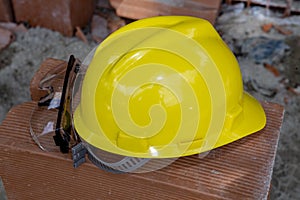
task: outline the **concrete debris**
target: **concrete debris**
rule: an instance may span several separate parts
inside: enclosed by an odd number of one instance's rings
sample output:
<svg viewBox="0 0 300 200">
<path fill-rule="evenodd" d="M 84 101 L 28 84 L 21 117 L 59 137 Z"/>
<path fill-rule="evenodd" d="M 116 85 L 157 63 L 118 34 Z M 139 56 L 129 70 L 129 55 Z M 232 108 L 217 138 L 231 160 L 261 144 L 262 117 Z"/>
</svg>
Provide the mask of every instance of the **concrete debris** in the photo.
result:
<svg viewBox="0 0 300 200">
<path fill-rule="evenodd" d="M 45 7 L 45 1 L 31 0 L 12 0 L 16 12 L 16 20 L 26 22 L 33 26 L 44 26 L 70 36 L 74 34 L 75 27 L 78 26 L 81 33 L 82 40 L 88 40 L 87 45 L 76 37 L 63 37 L 60 33 L 37 27 L 26 29 L 23 24 L 0 23 L 0 31 L 4 30 L 4 34 L 0 33 L 0 42 L 2 37 L 6 36 L 5 41 L 11 40 L 11 34 L 16 34 L 16 40 L 0 52 L 0 123 L 11 106 L 21 103 L 30 99 L 28 91 L 30 79 L 43 60 L 49 57 L 67 60 L 70 54 L 74 54 L 82 60 L 95 45 L 100 42 L 110 33 L 125 25 L 129 20 L 121 17 L 137 19 L 155 15 L 163 15 L 178 14 L 202 17 L 214 22 L 219 10 L 220 1 L 174 0 L 97 0 L 93 18 L 91 22 L 91 30 L 84 29 L 93 13 L 92 7 L 85 9 L 85 6 L 90 5 L 87 0 L 82 6 L 77 6 L 73 13 L 78 14 L 77 18 L 72 18 L 66 13 L 70 13 L 70 2 L 76 2 L 71 0 L 62 1 L 58 0 L 49 1 Z M 300 162 L 300 141 L 297 127 L 300 123 L 300 68 L 299 64 L 300 58 L 300 16 L 296 15 L 283 18 L 283 10 L 275 10 L 253 5 L 259 2 L 263 5 L 272 8 L 278 0 L 246 0 L 251 3 L 251 7 L 246 7 L 246 3 L 235 3 L 231 5 L 223 4 L 221 12 L 215 24 L 216 28 L 238 59 L 243 77 L 245 90 L 258 99 L 276 102 L 285 105 L 286 113 L 281 134 L 272 183 L 271 199 L 300 199 L 299 185 L 300 181 L 300 172 L 299 168 Z M 43 13 L 49 13 L 49 8 L 52 15 L 36 17 L 36 12 L 29 12 L 29 10 L 39 10 Z M 292 14 L 298 10 L 297 5 L 300 1 L 294 0 L 291 6 Z M 40 9 L 31 5 L 40 2 Z M 0 0 L 0 20 L 1 18 L 1 3 L 9 1 Z M 46 20 L 47 24 L 39 23 L 41 19 Z M 72 24 L 71 20 L 76 20 L 79 24 Z M 110 7 L 109 3 L 115 8 L 117 13 Z M 55 3 L 59 4 L 58 8 L 54 7 Z M 53 8 L 57 12 L 51 12 Z M 231 2 L 241 2 L 235 0 Z"/>
<path fill-rule="evenodd" d="M 285 16 L 289 16 L 291 13 L 292 12 L 300 13 L 300 1 L 294 0 L 230 0 L 230 2 L 247 2 L 248 4 L 259 5 L 265 6 L 267 8 L 279 8 L 284 9 L 284 11 L 283 15 Z"/>
<path fill-rule="evenodd" d="M 91 24 L 91 34 L 93 39 L 98 43 L 102 42 L 104 39 L 108 36 L 109 32 L 107 28 L 107 20 L 104 18 L 98 15 L 93 15 L 92 21 Z"/>
<path fill-rule="evenodd" d="M 7 197 L 4 185 L 1 176 L 0 178 L 0 200 L 7 200 Z"/>
<path fill-rule="evenodd" d="M 288 44 L 290 47 L 290 51 L 289 55 L 285 57 L 284 62 L 281 67 L 284 74 L 290 81 L 290 86 L 294 87 L 298 85 L 300 85 L 300 63 L 299 65 L 300 57 L 300 34 L 297 34 L 299 35 L 289 37 L 285 40 L 286 44 Z"/>
<path fill-rule="evenodd" d="M 247 91 L 254 91 L 259 93 L 264 96 L 271 98 L 275 96 L 277 92 L 277 89 L 275 88 L 265 88 L 257 83 L 257 81 L 253 79 L 254 80 L 249 80 L 247 83 L 246 81 L 244 87 L 246 87 Z"/>
<path fill-rule="evenodd" d="M 264 37 L 255 37 L 253 38 L 249 38 L 244 40 L 239 44 L 240 46 L 241 52 L 239 52 L 243 55 L 246 55 L 247 57 L 252 59 L 257 63 L 265 63 L 272 64 L 279 61 L 284 57 L 286 56 L 286 53 L 289 49 L 289 47 L 284 41 L 271 39 Z"/>
<path fill-rule="evenodd" d="M 102 0 L 97 3 L 96 9 L 91 22 L 91 35 L 94 41 L 98 43 L 103 41 L 109 34 L 115 31 L 130 22 L 129 18 L 125 20 L 117 15 L 116 14 L 114 9 L 110 7 L 105 6 L 101 6 L 99 2 L 101 2 L 104 4 L 109 0 L 103 1 Z"/>
<path fill-rule="evenodd" d="M 16 40 L 13 42 L 6 48 L 0 52 L 0 123 L 11 106 L 19 104 L 30 100 L 29 87 L 30 81 L 34 73 L 45 59 L 50 57 L 59 59 L 68 60 L 70 54 L 73 54 L 82 61 L 85 57 L 97 44 L 90 40 L 87 45 L 76 37 L 63 37 L 60 33 L 52 31 L 48 29 L 36 27 L 37 28 L 31 28 L 26 32 L 20 32 L 16 34 Z"/>
<path fill-rule="evenodd" d="M 280 200 L 291 199 L 300 199 L 300 170 L 298 170 L 300 163 L 300 143 L 298 127 L 300 123 L 300 97 L 299 93 L 300 87 L 300 69 L 299 65 L 300 55 L 300 27 L 300 16 L 296 15 L 284 18 L 282 18 L 283 10 L 276 11 L 262 7 L 252 6 L 246 8 L 244 3 L 239 3 L 231 5 L 236 8 L 233 12 L 231 6 L 223 5 L 222 7 L 221 14 L 218 18 L 216 26 L 222 37 L 233 51 L 238 59 L 243 77 L 244 85 L 245 90 L 252 94 L 257 99 L 275 102 L 285 105 L 285 116 L 278 148 L 273 175 L 270 199 L 276 199 Z M 270 0 L 269 2 L 276 2 L 276 0 Z M 282 27 L 286 31 L 280 31 Z"/>
<path fill-rule="evenodd" d="M 8 30 L 0 28 L 0 51 L 5 48 L 11 43 L 14 38 L 14 36 L 12 32 Z"/>
</svg>

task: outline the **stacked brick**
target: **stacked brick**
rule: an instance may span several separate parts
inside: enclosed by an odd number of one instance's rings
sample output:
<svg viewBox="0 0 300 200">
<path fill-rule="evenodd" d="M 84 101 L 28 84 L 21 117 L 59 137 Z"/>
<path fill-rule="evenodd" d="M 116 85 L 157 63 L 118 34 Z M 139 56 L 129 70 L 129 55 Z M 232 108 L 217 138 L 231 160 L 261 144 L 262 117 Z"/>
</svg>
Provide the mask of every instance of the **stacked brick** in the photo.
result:
<svg viewBox="0 0 300 200">
<path fill-rule="evenodd" d="M 41 0 L 0 0 L 0 22 L 23 24 L 29 25 L 31 27 L 41 26 L 61 33 L 66 36 L 71 36 L 75 35 L 85 42 L 88 42 L 81 28 L 90 24 L 92 38 L 97 42 L 101 42 L 107 35 L 126 24 L 125 20 L 119 17 L 135 20 L 154 16 L 165 15 L 183 15 L 194 16 L 206 19 L 213 23 L 215 22 L 221 2 L 221 0 L 133 0 L 53 0 L 49 1 Z M 8 46 L 13 39 L 13 31 L 9 30 L 4 30 L 0 25 L 0 50 Z"/>
</svg>

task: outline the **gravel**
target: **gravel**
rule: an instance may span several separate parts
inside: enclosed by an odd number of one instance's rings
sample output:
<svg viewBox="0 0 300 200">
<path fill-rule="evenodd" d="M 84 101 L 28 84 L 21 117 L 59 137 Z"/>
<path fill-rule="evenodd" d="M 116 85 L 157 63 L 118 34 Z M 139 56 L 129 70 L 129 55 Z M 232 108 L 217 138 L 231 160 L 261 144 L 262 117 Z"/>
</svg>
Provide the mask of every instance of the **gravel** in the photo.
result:
<svg viewBox="0 0 300 200">
<path fill-rule="evenodd" d="M 7 48 L 0 52 L 0 122 L 4 119 L 5 115 L 12 106 L 26 101 L 30 101 L 29 87 L 30 81 L 36 71 L 39 67 L 43 60 L 49 57 L 58 59 L 67 60 L 70 55 L 73 54 L 77 57 L 82 60 L 96 44 L 92 42 L 88 44 L 83 43 L 82 41 L 75 37 L 70 38 L 62 36 L 60 33 L 46 29 L 37 27 L 38 28 L 32 28 L 25 32 L 17 33 L 15 41 Z"/>
</svg>

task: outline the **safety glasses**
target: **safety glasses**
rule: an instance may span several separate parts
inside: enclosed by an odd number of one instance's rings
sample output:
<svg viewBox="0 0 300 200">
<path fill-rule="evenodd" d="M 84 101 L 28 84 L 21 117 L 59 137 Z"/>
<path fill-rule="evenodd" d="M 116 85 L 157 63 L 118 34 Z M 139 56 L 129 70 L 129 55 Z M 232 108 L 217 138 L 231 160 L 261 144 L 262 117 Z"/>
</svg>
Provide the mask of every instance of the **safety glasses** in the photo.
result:
<svg viewBox="0 0 300 200">
<path fill-rule="evenodd" d="M 42 150 L 52 152 L 58 151 L 57 145 L 62 153 L 68 153 L 70 148 L 79 142 L 79 139 L 72 127 L 71 105 L 72 87 L 77 73 L 80 67 L 80 61 L 71 55 L 68 62 L 67 69 L 64 64 L 57 66 L 55 70 L 48 72 L 42 79 L 39 84 L 39 89 L 45 92 L 47 94 L 39 100 L 35 109 L 33 110 L 30 122 L 30 132 L 33 139 Z M 63 80 L 63 86 L 61 87 L 59 80 Z"/>
<path fill-rule="evenodd" d="M 103 170 L 114 173 L 127 173 L 129 172 L 140 173 L 157 170 L 170 164 L 178 158 L 162 159 L 155 159 L 128 157 L 114 154 L 104 151 L 93 146 L 80 139 L 74 127 L 72 118 L 73 110 L 79 105 L 81 92 L 81 88 L 84 76 L 89 63 L 93 56 L 95 50 L 93 50 L 82 63 L 72 55 L 70 56 L 67 67 L 63 64 L 58 66 L 53 70 L 47 73 L 41 80 L 39 84 L 39 90 L 46 95 L 40 99 L 32 113 L 30 123 L 30 132 L 33 139 L 40 149 L 49 152 L 55 152 L 72 153 L 73 165 L 76 168 L 86 161 L 86 156 L 94 165 Z M 63 85 L 61 88 L 61 83 L 63 80 Z"/>
</svg>

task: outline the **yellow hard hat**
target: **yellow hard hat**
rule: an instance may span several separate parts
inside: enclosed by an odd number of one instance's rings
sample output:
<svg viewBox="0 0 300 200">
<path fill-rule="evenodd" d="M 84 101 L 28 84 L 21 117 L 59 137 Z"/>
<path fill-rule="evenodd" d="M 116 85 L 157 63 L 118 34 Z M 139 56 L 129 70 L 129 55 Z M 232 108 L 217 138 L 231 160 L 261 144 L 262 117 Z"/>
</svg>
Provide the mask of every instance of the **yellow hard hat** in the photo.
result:
<svg viewBox="0 0 300 200">
<path fill-rule="evenodd" d="M 141 158 L 172 158 L 201 153 L 221 146 L 237 140 L 261 129 L 265 126 L 266 120 L 265 113 L 259 102 L 243 90 L 242 78 L 237 60 L 209 22 L 198 18 L 182 16 L 160 16 L 136 21 L 120 29 L 112 34 L 93 51 L 84 62 L 87 67 L 86 72 L 81 73 L 82 81 L 80 80 L 81 93 L 76 93 L 78 102 L 73 115 L 74 126 L 81 139 L 94 148 L 118 155 Z"/>
</svg>

